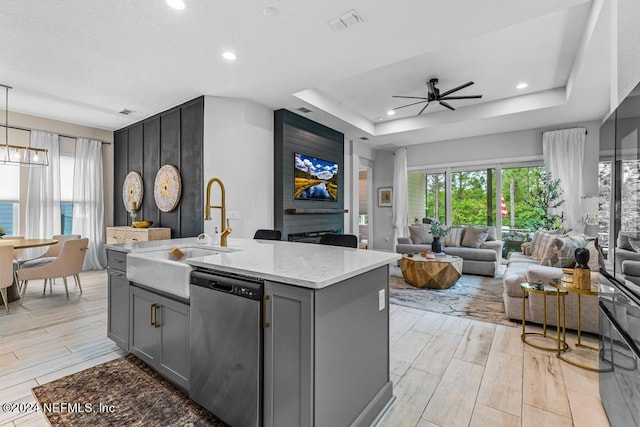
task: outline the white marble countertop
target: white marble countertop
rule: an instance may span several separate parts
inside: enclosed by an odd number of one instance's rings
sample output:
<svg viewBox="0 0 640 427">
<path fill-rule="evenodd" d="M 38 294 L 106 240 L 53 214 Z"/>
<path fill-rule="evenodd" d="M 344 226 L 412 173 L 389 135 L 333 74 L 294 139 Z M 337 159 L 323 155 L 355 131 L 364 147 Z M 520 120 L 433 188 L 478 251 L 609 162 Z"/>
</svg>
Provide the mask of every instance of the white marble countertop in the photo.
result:
<svg viewBox="0 0 640 427">
<path fill-rule="evenodd" d="M 107 249 L 130 253 L 137 253 L 168 249 L 175 247 L 195 246 L 219 249 L 219 254 L 190 258 L 183 261 L 191 266 L 238 274 L 309 288 L 320 289 L 390 263 L 400 258 L 399 254 L 394 253 L 306 243 L 230 238 L 227 247 L 197 244 L 195 238 L 178 239 L 107 245 Z"/>
</svg>

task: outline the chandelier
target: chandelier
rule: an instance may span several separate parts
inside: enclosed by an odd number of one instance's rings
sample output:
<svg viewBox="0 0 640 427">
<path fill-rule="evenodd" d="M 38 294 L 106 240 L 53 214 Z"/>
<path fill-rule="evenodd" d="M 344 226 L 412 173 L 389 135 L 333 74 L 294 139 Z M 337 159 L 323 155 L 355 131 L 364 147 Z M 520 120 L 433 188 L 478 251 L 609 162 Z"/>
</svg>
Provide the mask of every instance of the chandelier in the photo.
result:
<svg viewBox="0 0 640 427">
<path fill-rule="evenodd" d="M 0 164 L 10 165 L 33 166 L 48 166 L 48 150 L 43 148 L 30 147 L 30 140 L 28 146 L 13 145 L 9 144 L 8 101 L 8 95 L 9 91 L 12 87 L 2 84 L 0 86 L 4 87 L 6 92 L 5 99 L 5 140 L 4 147 L 0 146 Z"/>
</svg>

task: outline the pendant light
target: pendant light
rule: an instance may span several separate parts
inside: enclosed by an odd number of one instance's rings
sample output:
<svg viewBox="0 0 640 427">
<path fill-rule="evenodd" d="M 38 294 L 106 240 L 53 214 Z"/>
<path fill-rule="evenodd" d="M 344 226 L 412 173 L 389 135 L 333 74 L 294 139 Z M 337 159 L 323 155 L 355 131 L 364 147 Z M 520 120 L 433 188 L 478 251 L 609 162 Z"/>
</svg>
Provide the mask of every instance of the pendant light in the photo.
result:
<svg viewBox="0 0 640 427">
<path fill-rule="evenodd" d="M 4 149 L 0 148 L 0 164 L 10 165 L 31 166 L 48 166 L 48 150 L 43 148 L 30 147 L 30 141 L 28 147 L 13 145 L 9 145 L 8 102 L 8 95 L 9 91 L 12 87 L 2 84 L 0 84 L 5 90 L 5 140 Z"/>
</svg>

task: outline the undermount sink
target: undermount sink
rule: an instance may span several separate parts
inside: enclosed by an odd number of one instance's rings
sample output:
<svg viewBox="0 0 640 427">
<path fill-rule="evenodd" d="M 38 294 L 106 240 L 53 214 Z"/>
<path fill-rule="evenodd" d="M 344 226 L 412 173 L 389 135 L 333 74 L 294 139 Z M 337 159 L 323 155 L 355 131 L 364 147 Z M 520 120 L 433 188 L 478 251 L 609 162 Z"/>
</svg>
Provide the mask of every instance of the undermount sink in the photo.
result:
<svg viewBox="0 0 640 427">
<path fill-rule="evenodd" d="M 187 299 L 189 298 L 190 275 L 193 268 L 183 261 L 190 258 L 216 255 L 223 251 L 229 252 L 225 247 L 222 251 L 217 248 L 212 248 L 189 246 L 190 247 L 179 247 L 185 256 L 179 260 L 169 260 L 169 249 L 135 253 L 127 255 L 127 279 L 132 282 Z"/>
</svg>

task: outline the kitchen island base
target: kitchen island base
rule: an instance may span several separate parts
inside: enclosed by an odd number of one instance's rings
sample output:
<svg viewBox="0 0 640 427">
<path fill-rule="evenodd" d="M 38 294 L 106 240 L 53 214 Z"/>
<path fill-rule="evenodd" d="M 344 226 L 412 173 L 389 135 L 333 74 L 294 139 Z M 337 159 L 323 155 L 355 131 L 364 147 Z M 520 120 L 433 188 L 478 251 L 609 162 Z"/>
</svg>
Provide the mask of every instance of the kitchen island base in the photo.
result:
<svg viewBox="0 0 640 427">
<path fill-rule="evenodd" d="M 369 426 L 380 418 L 394 400 L 389 370 L 389 264 L 399 258 L 396 254 L 277 241 L 264 243 L 235 238 L 231 250 L 214 255 L 189 258 L 185 262 L 196 270 L 262 281 L 264 285 L 263 299 L 258 301 L 261 321 L 255 327 L 262 340 L 262 377 L 258 384 L 260 408 L 258 421 L 248 424 L 267 427 L 310 426 Z M 159 250 L 168 250 L 177 245 L 193 245 L 192 239 L 108 246 L 110 265 L 108 328 L 110 337 L 128 351 L 147 349 L 144 353 L 153 356 L 150 365 L 189 393 L 194 368 L 181 362 L 190 361 L 189 348 L 194 349 L 193 323 L 198 321 L 205 332 L 208 325 L 192 313 L 193 294 L 184 298 L 168 294 L 185 288 L 183 283 L 163 284 L 160 291 L 150 284 L 135 283 L 127 270 L 129 256 L 121 256 L 132 251 L 132 256 Z M 240 363 L 224 375 L 244 375 Z M 170 371 L 180 375 L 167 375 L 165 359 L 173 361 Z M 162 331 L 170 326 L 173 338 L 168 341 Z M 313 267 L 292 270 L 291 265 L 308 266 L 312 259 Z M 140 332 L 132 327 L 132 323 L 140 323 Z M 151 332 L 142 330 L 142 325 L 151 326 Z M 213 359 L 220 348 L 213 348 L 211 354 Z M 260 264 L 255 261 L 267 259 L 269 263 Z M 173 359 L 173 352 L 183 355 Z M 181 316 L 168 316 L 175 312 Z"/>
</svg>

